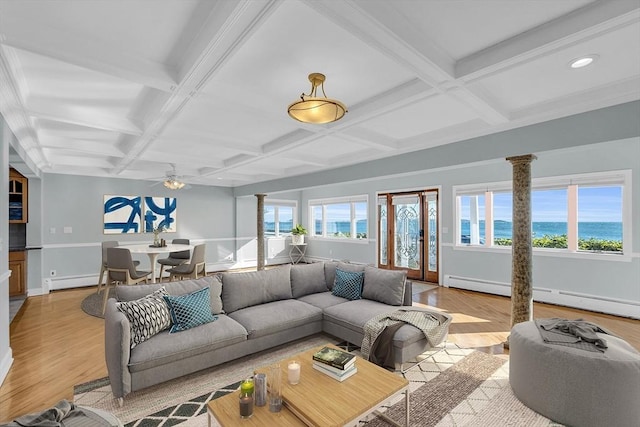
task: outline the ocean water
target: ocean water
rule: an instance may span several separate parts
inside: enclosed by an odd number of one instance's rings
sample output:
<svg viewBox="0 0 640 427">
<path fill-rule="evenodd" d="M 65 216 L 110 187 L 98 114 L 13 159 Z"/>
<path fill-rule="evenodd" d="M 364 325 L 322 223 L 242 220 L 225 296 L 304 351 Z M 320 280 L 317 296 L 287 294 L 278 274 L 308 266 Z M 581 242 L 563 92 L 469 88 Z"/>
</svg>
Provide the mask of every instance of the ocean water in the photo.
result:
<svg viewBox="0 0 640 427">
<path fill-rule="evenodd" d="M 578 222 L 578 239 L 589 239 L 622 241 L 622 222 Z M 546 235 L 550 236 L 567 234 L 567 222 L 532 222 L 532 230 L 534 238 L 541 237 Z M 494 234 L 495 238 L 512 238 L 512 223 L 507 221 L 494 221 Z M 461 235 L 470 235 L 470 225 L 468 220 L 461 220 Z M 485 227 L 485 222 L 480 220 L 480 235 L 484 237 Z"/>
</svg>

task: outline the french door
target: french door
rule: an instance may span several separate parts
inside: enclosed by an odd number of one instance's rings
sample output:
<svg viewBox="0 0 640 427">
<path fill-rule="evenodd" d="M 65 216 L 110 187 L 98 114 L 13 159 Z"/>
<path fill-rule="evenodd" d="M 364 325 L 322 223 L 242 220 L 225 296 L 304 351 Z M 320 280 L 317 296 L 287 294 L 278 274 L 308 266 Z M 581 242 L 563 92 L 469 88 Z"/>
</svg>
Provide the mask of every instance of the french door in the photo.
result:
<svg viewBox="0 0 640 427">
<path fill-rule="evenodd" d="M 388 269 L 407 270 L 407 278 L 438 283 L 438 225 L 439 221 L 438 202 L 438 189 L 413 192 L 378 194 L 378 267 Z"/>
</svg>

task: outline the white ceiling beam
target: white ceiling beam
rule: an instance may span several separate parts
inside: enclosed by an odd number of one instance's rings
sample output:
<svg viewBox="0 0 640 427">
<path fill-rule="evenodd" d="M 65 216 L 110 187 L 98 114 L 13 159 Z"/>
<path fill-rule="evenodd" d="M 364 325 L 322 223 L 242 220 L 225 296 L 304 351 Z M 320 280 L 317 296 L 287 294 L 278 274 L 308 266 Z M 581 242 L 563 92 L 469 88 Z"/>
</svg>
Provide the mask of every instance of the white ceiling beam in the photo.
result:
<svg viewBox="0 0 640 427">
<path fill-rule="evenodd" d="M 396 150 L 398 148 L 397 141 L 366 128 L 360 127 L 352 127 L 342 132 L 340 136 L 343 138 L 364 146 L 387 152 Z"/>
<path fill-rule="evenodd" d="M 252 155 L 259 155 L 264 153 L 262 147 L 245 144 L 237 141 L 228 140 L 227 138 L 218 136 L 211 134 L 205 134 L 197 133 L 188 130 L 184 130 L 179 138 L 177 137 L 173 137 L 163 136 L 157 139 L 158 142 L 174 141 L 175 144 L 182 144 L 186 142 L 193 143 L 200 145 L 214 145 L 223 149 L 226 149 L 240 153 Z M 174 128 L 173 131 L 179 130 Z"/>
<path fill-rule="evenodd" d="M 57 101 L 30 98 L 27 106 L 29 115 L 33 117 L 54 121 L 72 124 L 91 128 L 105 130 L 130 135 L 142 135 L 142 130 L 131 121 L 125 118 L 106 115 L 95 110 L 80 111 L 78 107 Z"/>
<path fill-rule="evenodd" d="M 215 15 L 215 20 L 211 19 L 207 22 L 215 22 L 214 28 L 203 28 L 202 33 L 208 35 L 206 45 L 194 61 L 185 61 L 187 69 L 180 72 L 181 77 L 177 88 L 163 103 L 157 110 L 155 117 L 151 117 L 143 134 L 136 142 L 128 154 L 114 169 L 112 173 L 119 174 L 129 166 L 143 152 L 148 149 L 156 138 L 161 134 L 168 123 L 179 114 L 192 97 L 196 95 L 198 90 L 209 82 L 222 65 L 226 63 L 229 59 L 270 13 L 277 3 L 276 1 L 257 2 L 248 0 L 243 0 L 237 4 L 230 2 L 219 2 L 220 7 L 215 7 L 210 14 Z M 203 40 L 196 40 L 194 46 L 202 44 Z"/>
<path fill-rule="evenodd" d="M 71 150 L 80 153 L 84 153 L 92 155 L 103 155 L 115 157 L 122 157 L 124 154 L 117 146 L 112 143 L 107 142 L 103 143 L 98 143 L 93 140 L 81 139 L 76 139 L 66 138 L 48 135 L 43 135 L 40 139 L 42 148 L 55 150 L 56 149 Z"/>
<path fill-rule="evenodd" d="M 456 65 L 456 77 L 468 82 L 484 77 L 513 66 L 536 59 L 541 56 L 637 22 L 640 20 L 640 7 L 638 1 L 597 1 L 582 8 L 487 48 L 459 60 Z"/>
<path fill-rule="evenodd" d="M 167 92 L 171 92 L 176 85 L 176 81 L 169 73 L 166 66 L 146 60 L 143 56 L 135 52 L 128 52 L 124 46 L 120 45 L 114 46 L 103 40 L 99 40 L 91 37 L 86 34 L 75 34 L 69 31 L 64 31 L 48 26 L 40 31 L 33 31 L 33 24 L 16 17 L 9 19 L 2 20 L 2 44 L 58 60 L 66 63 L 140 84 Z M 45 24 L 39 23 L 40 28 Z"/>
<path fill-rule="evenodd" d="M 455 80 L 455 61 L 437 46 L 411 27 L 404 24 L 404 19 L 392 2 L 376 2 L 375 7 L 383 10 L 374 17 L 353 1 L 335 1 L 321 2 L 306 0 L 307 4 L 379 51 L 412 71 L 420 79 L 441 93 L 446 94 L 449 83 Z M 457 83 L 458 88 L 456 99 L 465 103 L 487 122 L 493 124 L 507 122 L 509 117 L 488 102 Z"/>
<path fill-rule="evenodd" d="M 10 141 L 16 152 L 21 156 L 37 176 L 42 169 L 50 166 L 39 144 L 38 136 L 34 129 L 30 118 L 23 106 L 23 101 L 19 85 L 12 66 L 14 53 L 11 49 L 0 45 L 0 112 L 9 127 L 2 129 L 4 141 Z"/>
</svg>

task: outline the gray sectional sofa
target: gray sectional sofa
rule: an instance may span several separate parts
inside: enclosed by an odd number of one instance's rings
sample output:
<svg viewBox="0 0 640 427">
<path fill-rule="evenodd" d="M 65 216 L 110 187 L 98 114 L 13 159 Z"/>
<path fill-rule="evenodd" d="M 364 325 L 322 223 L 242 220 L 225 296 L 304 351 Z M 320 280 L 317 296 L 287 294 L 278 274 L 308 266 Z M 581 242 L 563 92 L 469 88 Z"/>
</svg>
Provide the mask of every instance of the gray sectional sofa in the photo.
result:
<svg viewBox="0 0 640 427">
<path fill-rule="evenodd" d="M 114 397 L 120 399 L 134 391 L 321 332 L 326 333 L 358 345 L 362 342 L 364 324 L 373 317 L 412 304 L 411 283 L 406 280 L 403 272 L 385 270 L 354 264 L 331 262 L 321 262 L 309 264 L 285 265 L 263 271 L 241 272 L 227 272 L 199 279 L 148 285 L 120 286 L 116 288 L 116 299 L 109 298 L 105 314 L 105 346 L 107 367 Z M 184 331 L 172 333 L 167 329 L 155 334 L 132 348 L 132 332 L 130 320 L 117 306 L 117 301 L 136 301 L 163 287 L 170 296 L 184 295 L 209 287 L 210 312 L 217 317 L 215 321 L 203 324 Z M 401 364 L 429 349 L 430 345 L 422 331 L 410 325 L 403 325 L 394 336 L 395 363 Z M 349 272 L 363 272 L 362 299 L 351 300 L 332 294 L 337 269 Z"/>
</svg>

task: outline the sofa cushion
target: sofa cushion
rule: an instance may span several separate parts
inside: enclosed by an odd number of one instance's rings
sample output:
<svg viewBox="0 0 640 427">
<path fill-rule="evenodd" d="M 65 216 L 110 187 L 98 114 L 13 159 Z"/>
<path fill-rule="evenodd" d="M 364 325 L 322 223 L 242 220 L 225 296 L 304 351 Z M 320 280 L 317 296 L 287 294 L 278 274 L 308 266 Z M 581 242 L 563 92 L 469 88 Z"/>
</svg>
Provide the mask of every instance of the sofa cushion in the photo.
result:
<svg viewBox="0 0 640 427">
<path fill-rule="evenodd" d="M 209 352 L 241 342 L 246 341 L 247 333 L 244 327 L 237 322 L 224 315 L 219 315 L 217 320 L 176 334 L 170 334 L 167 329 L 154 336 L 153 340 L 145 341 L 131 351 L 128 367 L 131 372 L 136 372 L 178 361 L 187 359 L 193 356 Z"/>
<path fill-rule="evenodd" d="M 406 270 L 388 270 L 367 266 L 364 270 L 364 280 L 362 293 L 362 297 L 368 299 L 391 305 L 398 306 L 403 305 L 405 288 L 406 274 Z"/>
<path fill-rule="evenodd" d="M 398 309 L 397 307 L 366 299 L 351 301 L 324 308 L 324 318 L 325 322 L 331 322 L 360 334 L 364 334 L 364 326 L 367 321 L 380 314 L 390 313 Z M 394 334 L 394 346 L 399 347 L 404 347 L 425 338 L 423 333 L 417 328 L 411 325 L 404 325 Z M 420 309 L 416 307 L 411 307 L 414 309 Z"/>
<path fill-rule="evenodd" d="M 312 305 L 321 309 L 345 302 L 349 301 L 348 299 L 340 297 L 333 295 L 331 291 L 325 292 L 306 295 L 302 297 L 298 298 L 298 300 Z"/>
<path fill-rule="evenodd" d="M 323 314 L 321 309 L 297 300 L 289 299 L 254 306 L 235 311 L 228 315 L 242 325 L 247 331 L 249 340 L 291 329 L 316 321 L 322 321 Z"/>
<path fill-rule="evenodd" d="M 218 314 L 223 313 L 223 309 L 221 297 L 222 287 L 222 283 L 219 276 L 207 276 L 197 279 L 185 280 L 165 283 L 161 284 L 144 284 L 132 286 L 116 286 L 116 299 L 119 301 L 129 301 L 137 299 L 149 294 L 164 286 L 169 295 L 181 295 L 190 293 L 199 290 L 206 286 L 210 287 L 210 302 L 212 314 Z"/>
<path fill-rule="evenodd" d="M 226 313 L 231 313 L 240 309 L 269 302 L 292 298 L 290 275 L 291 264 L 287 264 L 276 268 L 252 272 L 226 272 L 222 273 L 222 296 L 223 306 Z"/>
<path fill-rule="evenodd" d="M 328 288 L 325 279 L 324 263 L 318 262 L 319 263 L 303 264 L 298 264 L 291 266 L 291 288 L 293 298 L 298 298 L 305 295 L 323 292 L 327 292 Z"/>
<path fill-rule="evenodd" d="M 325 281 L 329 290 L 332 290 L 333 287 L 335 282 L 335 271 L 337 267 L 338 263 L 334 261 L 328 261 L 324 263 Z"/>
<path fill-rule="evenodd" d="M 333 295 L 351 300 L 356 300 L 361 298 L 362 289 L 364 274 L 363 272 L 348 272 L 337 268 L 336 271 L 336 277 L 334 286 L 332 290 Z"/>
<path fill-rule="evenodd" d="M 218 317 L 212 315 L 210 305 L 210 292 L 209 287 L 205 287 L 190 294 L 176 296 L 164 295 L 163 297 L 169 307 L 171 315 L 172 323 L 170 333 L 173 333 L 187 330 L 203 324 L 215 321 Z"/>
<path fill-rule="evenodd" d="M 117 302 L 116 307 L 126 316 L 129 321 L 130 329 L 130 343 L 131 349 L 135 347 L 163 330 L 167 329 L 171 324 L 171 317 L 167 305 L 163 299 L 167 294 L 163 286 L 150 294 L 136 300 L 124 302 Z"/>
</svg>

